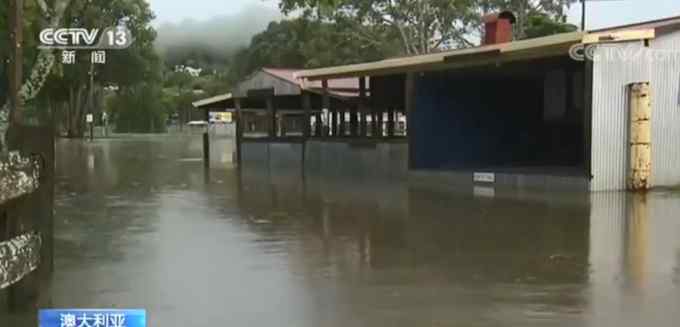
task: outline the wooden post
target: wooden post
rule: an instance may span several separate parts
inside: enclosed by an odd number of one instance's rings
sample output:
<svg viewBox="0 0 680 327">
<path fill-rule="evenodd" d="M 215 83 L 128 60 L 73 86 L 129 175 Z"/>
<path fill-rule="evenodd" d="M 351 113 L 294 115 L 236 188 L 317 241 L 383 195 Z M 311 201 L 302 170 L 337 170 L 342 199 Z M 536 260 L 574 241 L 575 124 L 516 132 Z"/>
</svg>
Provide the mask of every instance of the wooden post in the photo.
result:
<svg viewBox="0 0 680 327">
<path fill-rule="evenodd" d="M 302 105 L 304 113 L 303 124 L 304 124 L 303 129 L 303 137 L 306 139 L 310 137 L 311 131 L 311 97 L 309 93 L 303 91 L 302 98 Z"/>
<path fill-rule="evenodd" d="M 626 231 L 625 243 L 626 245 L 626 256 L 625 260 L 628 273 L 627 278 L 632 286 L 639 290 L 643 290 L 649 280 L 650 275 L 648 270 L 649 260 L 649 255 L 653 253 L 650 249 L 650 210 L 648 202 L 647 193 L 641 192 L 632 195 L 627 203 Z"/>
<path fill-rule="evenodd" d="M 279 116 L 279 119 L 277 120 L 279 124 L 279 129 L 280 137 L 285 137 L 287 133 L 287 127 L 286 122 L 287 124 L 287 119 L 286 114 L 282 112 Z"/>
<path fill-rule="evenodd" d="M 330 121 L 330 128 L 332 136 L 335 137 L 338 135 L 338 111 L 336 110 L 331 110 L 330 113 L 331 116 Z"/>
<path fill-rule="evenodd" d="M 323 79 L 322 83 L 323 95 L 323 109 L 325 110 L 332 116 L 331 108 L 331 103 L 329 94 L 328 89 L 328 81 Z M 325 127 L 327 126 L 322 126 L 322 137 L 327 137 L 329 134 L 329 130 Z"/>
<path fill-rule="evenodd" d="M 365 106 L 366 102 L 366 80 L 363 76 L 359 78 L 359 105 L 358 107 L 359 115 L 361 118 L 359 123 L 360 125 L 359 132 L 359 136 L 363 137 L 367 136 L 367 123 Z"/>
<path fill-rule="evenodd" d="M 358 108 L 357 106 L 353 106 L 350 110 L 350 133 L 351 137 L 357 137 L 359 133 L 358 128 L 359 119 L 358 116 Z"/>
<path fill-rule="evenodd" d="M 395 112 L 394 107 L 390 106 L 387 111 L 388 113 L 387 132 L 387 136 L 391 138 L 394 137 L 395 133 Z"/>
<path fill-rule="evenodd" d="M 9 122 L 10 126 L 22 123 L 23 111 L 23 100 L 19 93 L 22 85 L 23 77 L 23 0 L 9 0 L 9 38 L 10 42 L 9 71 L 9 97 L 11 104 L 9 115 Z"/>
<path fill-rule="evenodd" d="M 415 86 L 415 73 L 407 73 L 405 80 L 405 104 L 406 124 L 406 128 L 405 133 L 408 139 L 409 157 L 409 169 L 413 169 L 415 165 L 415 151 L 413 150 L 414 142 L 414 136 L 415 132 L 412 127 L 413 123 L 413 117 L 415 106 L 416 89 Z"/>
<path fill-rule="evenodd" d="M 652 153 L 651 152 L 651 116 L 652 112 L 651 101 L 650 86 L 649 82 L 643 82 L 641 83 L 634 83 L 629 86 L 630 106 L 630 138 L 629 142 L 630 146 L 629 179 L 628 186 L 631 191 L 647 191 L 651 186 Z"/>
<path fill-rule="evenodd" d="M 269 116 L 269 137 L 273 139 L 274 138 L 276 138 L 277 134 L 277 118 L 276 107 L 274 102 L 274 98 L 273 96 L 269 96 L 266 100 L 267 111 Z"/>
<path fill-rule="evenodd" d="M 236 127 L 235 135 L 236 157 L 236 162 L 240 169 L 241 163 L 241 150 L 243 134 L 243 126 L 244 122 L 241 107 L 240 99 L 234 99 L 234 105 L 236 112 L 235 118 L 234 116 Z"/>
<path fill-rule="evenodd" d="M 204 118 L 207 123 L 206 128 L 206 130 L 203 135 L 203 145 L 204 161 L 204 165 L 209 168 L 210 162 L 210 139 L 209 135 L 210 123 L 210 111 L 209 109 L 205 109 L 204 114 Z"/>
<path fill-rule="evenodd" d="M 342 137 L 346 136 L 346 115 L 347 111 L 345 110 L 340 110 L 339 113 L 339 117 L 338 121 L 339 121 L 338 133 L 340 137 Z"/>
<path fill-rule="evenodd" d="M 379 136 L 378 131 L 378 116 L 374 108 L 371 108 L 371 133 L 372 137 L 377 137 Z"/>
<path fill-rule="evenodd" d="M 322 116 L 320 112 L 317 112 L 315 115 L 315 133 L 314 133 L 316 137 L 321 137 L 322 135 L 323 126 L 322 125 Z"/>
</svg>

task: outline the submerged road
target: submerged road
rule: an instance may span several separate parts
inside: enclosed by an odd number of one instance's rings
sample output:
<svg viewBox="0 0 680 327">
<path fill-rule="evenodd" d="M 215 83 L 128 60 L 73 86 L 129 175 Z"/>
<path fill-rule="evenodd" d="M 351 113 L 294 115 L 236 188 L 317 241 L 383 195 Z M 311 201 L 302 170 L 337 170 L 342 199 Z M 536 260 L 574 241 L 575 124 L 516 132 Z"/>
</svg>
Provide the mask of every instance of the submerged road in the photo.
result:
<svg viewBox="0 0 680 327">
<path fill-rule="evenodd" d="M 588 195 L 546 195 L 491 198 L 488 192 L 477 196 L 452 192 L 410 189 L 406 185 L 352 180 L 334 181 L 258 171 L 246 171 L 240 176 L 214 148 L 213 168 L 206 172 L 201 161 L 201 137 L 142 136 L 89 142 L 63 140 L 58 143 L 55 273 L 46 294 L 51 307 L 94 307 L 147 308 L 150 326 L 343 326 L 675 326 L 680 319 L 680 192 L 655 192 L 643 200 L 620 192 Z M 2 317 L 1 326 L 37 327 L 33 311 Z M 226 142 L 214 142 L 213 147 L 228 148 Z"/>
</svg>

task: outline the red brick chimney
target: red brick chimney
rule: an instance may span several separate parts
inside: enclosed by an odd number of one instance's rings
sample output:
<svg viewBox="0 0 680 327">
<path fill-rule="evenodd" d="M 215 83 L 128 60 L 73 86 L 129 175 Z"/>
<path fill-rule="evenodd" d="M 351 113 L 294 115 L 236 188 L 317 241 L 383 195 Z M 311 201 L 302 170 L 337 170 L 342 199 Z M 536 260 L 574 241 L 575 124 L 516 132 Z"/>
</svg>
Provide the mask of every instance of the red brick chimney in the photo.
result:
<svg viewBox="0 0 680 327">
<path fill-rule="evenodd" d="M 513 39 L 513 25 L 516 21 L 515 15 L 509 11 L 504 11 L 499 13 L 489 14 L 483 17 L 482 20 L 485 26 L 485 30 L 483 42 L 483 45 L 495 44 L 511 42 Z"/>
</svg>

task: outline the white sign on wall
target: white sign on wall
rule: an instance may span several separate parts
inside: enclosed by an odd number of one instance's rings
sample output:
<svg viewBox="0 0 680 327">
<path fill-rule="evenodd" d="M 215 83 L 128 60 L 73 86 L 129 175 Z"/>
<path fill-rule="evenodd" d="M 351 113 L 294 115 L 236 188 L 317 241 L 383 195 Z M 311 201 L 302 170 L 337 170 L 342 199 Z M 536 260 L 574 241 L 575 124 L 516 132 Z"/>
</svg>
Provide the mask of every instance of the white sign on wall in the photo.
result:
<svg viewBox="0 0 680 327">
<path fill-rule="evenodd" d="M 496 179 L 495 173 L 474 173 L 473 176 L 473 181 L 476 183 L 495 183 Z"/>
<path fill-rule="evenodd" d="M 94 118 L 93 114 L 87 114 L 86 117 L 86 122 L 90 124 L 94 122 Z"/>
</svg>

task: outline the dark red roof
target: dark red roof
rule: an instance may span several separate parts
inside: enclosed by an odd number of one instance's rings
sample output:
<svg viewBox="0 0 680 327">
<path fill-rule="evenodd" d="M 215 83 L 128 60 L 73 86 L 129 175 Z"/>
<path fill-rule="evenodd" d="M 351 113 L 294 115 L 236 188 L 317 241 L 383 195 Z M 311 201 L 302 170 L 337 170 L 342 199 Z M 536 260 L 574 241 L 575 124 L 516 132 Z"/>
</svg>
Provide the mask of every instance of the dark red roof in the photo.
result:
<svg viewBox="0 0 680 327">
<path fill-rule="evenodd" d="M 295 74 L 303 70 L 297 69 L 271 68 L 262 68 L 263 71 L 269 74 L 297 85 L 304 89 L 322 89 L 322 81 L 304 81 L 296 78 Z M 343 78 L 339 79 L 332 79 L 328 80 L 329 92 L 336 95 L 345 97 L 358 96 L 359 86 L 359 80 L 356 78 Z"/>
</svg>

